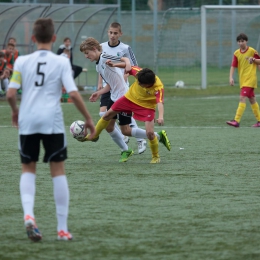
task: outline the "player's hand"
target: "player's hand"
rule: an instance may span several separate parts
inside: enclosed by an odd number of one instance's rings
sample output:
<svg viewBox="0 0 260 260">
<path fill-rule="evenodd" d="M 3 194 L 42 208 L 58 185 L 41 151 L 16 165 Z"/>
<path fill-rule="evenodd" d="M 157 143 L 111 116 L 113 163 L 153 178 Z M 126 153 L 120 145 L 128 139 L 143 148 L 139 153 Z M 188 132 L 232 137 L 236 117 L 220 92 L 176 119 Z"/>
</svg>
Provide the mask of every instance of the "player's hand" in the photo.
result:
<svg viewBox="0 0 260 260">
<path fill-rule="evenodd" d="M 89 100 L 92 102 L 96 102 L 99 96 L 99 93 L 98 92 L 94 92 L 90 97 Z"/>
<path fill-rule="evenodd" d="M 162 118 L 158 118 L 156 121 L 159 126 L 163 126 L 164 124 L 164 119 Z"/>
<path fill-rule="evenodd" d="M 87 120 L 85 123 L 85 132 L 86 138 L 85 136 L 86 141 L 89 140 L 90 140 L 94 139 L 96 132 L 95 126 L 92 120 Z M 89 131 L 89 135 L 88 133 Z"/>
<path fill-rule="evenodd" d="M 107 60 L 106 63 L 109 67 L 114 67 L 114 63 L 110 60 Z"/>
<path fill-rule="evenodd" d="M 231 86 L 234 86 L 234 79 L 232 78 L 230 78 L 229 82 Z"/>
</svg>

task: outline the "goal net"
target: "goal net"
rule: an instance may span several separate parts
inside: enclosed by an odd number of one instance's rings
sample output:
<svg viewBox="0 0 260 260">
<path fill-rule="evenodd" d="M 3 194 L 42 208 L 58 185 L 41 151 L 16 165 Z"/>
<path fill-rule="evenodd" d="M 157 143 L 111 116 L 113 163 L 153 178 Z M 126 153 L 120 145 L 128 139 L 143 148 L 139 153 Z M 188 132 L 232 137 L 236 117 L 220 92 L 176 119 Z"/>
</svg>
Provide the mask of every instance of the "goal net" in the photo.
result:
<svg viewBox="0 0 260 260">
<path fill-rule="evenodd" d="M 165 78 L 161 77 L 166 81 L 166 85 L 174 86 L 176 82 L 180 80 L 184 81 L 186 87 L 194 87 L 206 89 L 209 86 L 225 86 L 229 85 L 229 71 L 234 51 L 238 48 L 236 37 L 241 32 L 246 33 L 249 39 L 248 45 L 260 52 L 260 18 L 260 6 L 213 6 L 207 5 L 197 9 L 184 9 L 172 8 L 166 11 L 163 16 L 159 33 L 155 63 L 158 75 L 169 75 Z M 237 85 L 239 79 L 235 79 Z"/>
</svg>

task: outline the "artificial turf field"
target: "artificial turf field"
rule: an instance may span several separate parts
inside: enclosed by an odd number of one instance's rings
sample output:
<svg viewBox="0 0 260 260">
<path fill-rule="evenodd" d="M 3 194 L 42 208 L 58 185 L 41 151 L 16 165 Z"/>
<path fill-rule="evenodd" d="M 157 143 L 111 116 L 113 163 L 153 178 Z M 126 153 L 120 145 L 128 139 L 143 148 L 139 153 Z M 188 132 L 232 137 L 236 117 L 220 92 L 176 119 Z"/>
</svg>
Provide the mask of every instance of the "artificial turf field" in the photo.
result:
<svg viewBox="0 0 260 260">
<path fill-rule="evenodd" d="M 40 161 L 38 165 L 35 210 L 37 223 L 43 235 L 42 243 L 34 243 L 27 239 L 23 225 L 23 217 L 19 194 L 20 164 L 17 148 L 17 130 L 11 127 L 10 110 L 5 101 L 0 102 L 0 129 L 1 165 L 0 200 L 1 204 L 0 219 L 0 259 L 28 260 L 43 259 L 81 260 L 88 259 L 159 259 L 190 259 L 198 260 L 215 259 L 230 259 L 239 260 L 260 259 L 260 129 L 250 128 L 256 121 L 248 104 L 239 129 L 226 126 L 225 121 L 233 118 L 238 102 L 238 95 L 197 97 L 174 97 L 165 95 L 165 126 L 156 130 L 165 129 L 172 144 L 172 149 L 169 153 L 160 143 L 161 164 L 150 165 L 151 153 L 149 149 L 142 155 L 135 154 L 125 163 L 119 163 L 120 151 L 104 131 L 97 143 L 79 143 L 69 135 L 68 127 L 72 121 L 82 118 L 72 104 L 62 104 L 67 129 L 68 151 L 69 158 L 66 162 L 66 169 L 70 190 L 70 202 L 69 227 L 74 237 L 74 241 L 66 242 L 56 241 L 56 219 L 52 191 L 52 183 L 48 166 Z M 98 119 L 98 103 L 86 103 L 96 123 Z M 128 146 L 137 150 L 136 142 L 132 137 Z"/>
</svg>

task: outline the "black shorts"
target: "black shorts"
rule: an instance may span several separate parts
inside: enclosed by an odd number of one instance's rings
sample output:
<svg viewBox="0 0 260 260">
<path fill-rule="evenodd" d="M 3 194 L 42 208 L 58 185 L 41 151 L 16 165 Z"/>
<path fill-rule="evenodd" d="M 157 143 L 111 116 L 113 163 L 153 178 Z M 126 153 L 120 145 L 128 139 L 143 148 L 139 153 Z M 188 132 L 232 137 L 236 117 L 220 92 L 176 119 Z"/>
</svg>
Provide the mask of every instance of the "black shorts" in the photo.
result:
<svg viewBox="0 0 260 260">
<path fill-rule="evenodd" d="M 45 152 L 43 160 L 44 163 L 51 162 L 59 162 L 64 161 L 67 157 L 67 149 L 65 139 L 65 134 L 33 134 L 29 135 L 19 135 L 19 149 L 22 163 L 27 164 L 31 162 L 37 162 L 39 158 L 40 149 L 40 145 L 41 141 L 42 141 Z"/>
<path fill-rule="evenodd" d="M 117 124 L 122 125 L 126 125 L 131 124 L 132 119 L 131 121 L 132 114 L 129 114 L 125 112 L 120 112 L 112 119 L 118 119 L 119 123 Z M 114 103 L 110 98 L 107 108 L 108 111 L 110 108 Z"/>
<path fill-rule="evenodd" d="M 110 99 L 110 96 L 111 94 L 109 90 L 108 92 L 101 95 L 100 102 L 100 107 L 106 106 L 107 107 L 109 103 Z"/>
</svg>

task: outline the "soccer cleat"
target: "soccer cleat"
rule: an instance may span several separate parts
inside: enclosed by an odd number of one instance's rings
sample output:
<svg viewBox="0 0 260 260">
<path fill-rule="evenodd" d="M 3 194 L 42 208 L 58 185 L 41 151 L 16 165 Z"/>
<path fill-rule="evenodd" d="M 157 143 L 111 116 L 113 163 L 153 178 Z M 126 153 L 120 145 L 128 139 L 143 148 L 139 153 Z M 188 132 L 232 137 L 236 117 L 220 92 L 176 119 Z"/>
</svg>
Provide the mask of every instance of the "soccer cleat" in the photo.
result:
<svg viewBox="0 0 260 260">
<path fill-rule="evenodd" d="M 239 127 L 239 123 L 238 122 L 234 120 L 229 120 L 231 121 L 226 121 L 227 124 L 234 127 Z"/>
<path fill-rule="evenodd" d="M 0 97 L 4 97 L 6 93 L 4 92 L 6 91 L 0 90 Z"/>
<path fill-rule="evenodd" d="M 121 152 L 121 157 L 119 161 L 120 162 L 126 162 L 128 159 L 134 152 L 133 150 L 129 148 L 127 151 L 125 151 Z"/>
<path fill-rule="evenodd" d="M 62 230 L 60 231 L 59 231 L 57 236 L 57 240 L 65 241 L 72 240 L 73 238 L 72 234 L 69 232 L 65 232 Z"/>
<path fill-rule="evenodd" d="M 123 138 L 125 143 L 128 144 L 130 140 L 131 139 L 127 136 L 123 136 L 125 137 Z"/>
<path fill-rule="evenodd" d="M 90 136 L 88 135 L 84 137 L 75 137 L 75 139 L 81 142 L 89 141 L 96 142 L 99 140 L 99 136 L 97 136 L 97 137 L 92 139 L 92 140 L 87 138 Z"/>
<path fill-rule="evenodd" d="M 150 161 L 151 164 L 160 163 L 160 157 L 158 156 L 153 156 L 151 162 Z"/>
<path fill-rule="evenodd" d="M 141 154 L 144 152 L 145 152 L 147 144 L 146 140 L 142 139 L 144 140 L 138 141 L 137 140 L 138 148 L 138 153 Z"/>
<path fill-rule="evenodd" d="M 256 124 L 252 125 L 252 127 L 260 127 L 260 122 L 259 120 Z"/>
<path fill-rule="evenodd" d="M 160 138 L 159 142 L 163 143 L 166 148 L 170 151 L 171 149 L 171 144 L 167 136 L 167 134 L 165 130 L 163 130 L 159 132 L 158 133 L 160 137 Z"/>
<path fill-rule="evenodd" d="M 37 242 L 41 240 L 42 238 L 42 236 L 37 226 L 36 225 L 34 218 L 28 215 L 26 215 L 24 221 L 24 223 L 29 240 L 30 238 L 33 242 Z"/>
</svg>

